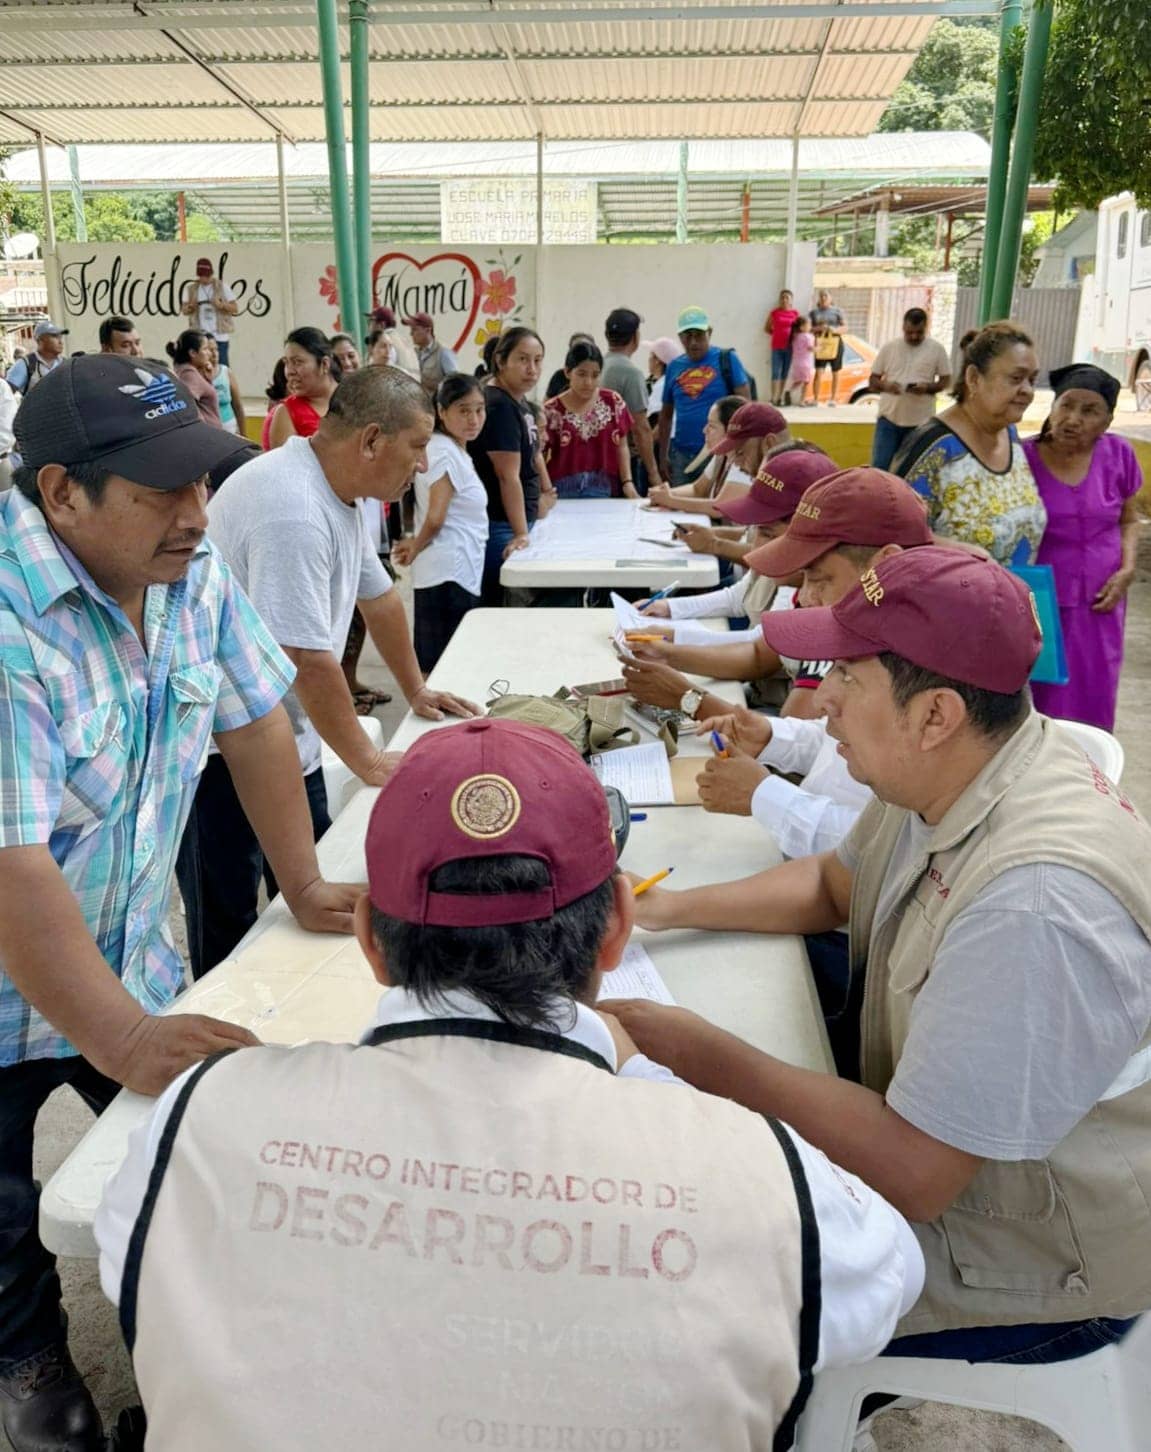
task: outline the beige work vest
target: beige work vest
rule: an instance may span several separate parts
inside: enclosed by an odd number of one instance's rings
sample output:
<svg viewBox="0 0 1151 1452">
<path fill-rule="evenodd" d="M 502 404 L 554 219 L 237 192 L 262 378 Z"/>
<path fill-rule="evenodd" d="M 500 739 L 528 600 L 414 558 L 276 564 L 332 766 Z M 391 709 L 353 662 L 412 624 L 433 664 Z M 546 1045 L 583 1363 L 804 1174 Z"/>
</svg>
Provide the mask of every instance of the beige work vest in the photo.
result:
<svg viewBox="0 0 1151 1452">
<path fill-rule="evenodd" d="M 1098 881 L 1119 900 L 1147 936 L 1151 938 L 1151 832 L 1130 804 L 1053 722 L 1033 712 L 936 826 L 921 860 L 910 870 L 891 914 L 881 923 L 874 920 L 887 869 L 906 813 L 877 801 L 866 809 L 856 831 L 871 832 L 854 878 L 850 923 L 853 972 L 865 971 L 861 1054 L 863 1083 L 884 1094 L 907 1038 L 911 1011 L 952 921 L 991 880 L 1015 866 L 1040 861 L 1068 866 Z M 1100 1101 L 1044 1161 L 986 1162 L 949 1210 L 933 1223 L 914 1226 L 927 1262 L 926 1290 L 899 1326 L 897 1335 L 974 1325 L 1017 1324 L 1133 1316 L 1151 1307 L 1151 1084 Z M 1151 1033 L 1139 1049 L 1151 1050 Z"/>
<path fill-rule="evenodd" d="M 652 1449 L 746 1452 L 788 1447 L 819 1348 L 819 1250 L 805 1179 L 790 1139 L 776 1126 L 729 1102 L 691 1090 L 613 1077 L 599 1056 L 555 1035 L 460 1019 L 384 1027 L 366 1047 L 323 1045 L 241 1051 L 213 1061 L 185 1087 L 166 1130 L 126 1263 L 120 1313 L 148 1420 L 148 1446 L 162 1452 L 385 1449 L 389 1452 L 451 1452 L 454 1447 Z"/>
</svg>

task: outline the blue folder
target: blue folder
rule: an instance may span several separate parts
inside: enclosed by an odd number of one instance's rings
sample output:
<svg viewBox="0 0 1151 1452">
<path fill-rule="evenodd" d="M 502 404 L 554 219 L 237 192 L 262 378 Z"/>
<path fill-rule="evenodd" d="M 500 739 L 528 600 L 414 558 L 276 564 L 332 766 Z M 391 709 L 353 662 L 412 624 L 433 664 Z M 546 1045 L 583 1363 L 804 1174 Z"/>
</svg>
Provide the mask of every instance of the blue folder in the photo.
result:
<svg viewBox="0 0 1151 1452">
<path fill-rule="evenodd" d="M 1064 686 L 1069 679 L 1064 642 L 1056 594 L 1053 568 L 1048 565 L 1013 565 L 1010 570 L 1028 585 L 1035 601 L 1044 643 L 1031 673 L 1031 681 Z"/>
</svg>

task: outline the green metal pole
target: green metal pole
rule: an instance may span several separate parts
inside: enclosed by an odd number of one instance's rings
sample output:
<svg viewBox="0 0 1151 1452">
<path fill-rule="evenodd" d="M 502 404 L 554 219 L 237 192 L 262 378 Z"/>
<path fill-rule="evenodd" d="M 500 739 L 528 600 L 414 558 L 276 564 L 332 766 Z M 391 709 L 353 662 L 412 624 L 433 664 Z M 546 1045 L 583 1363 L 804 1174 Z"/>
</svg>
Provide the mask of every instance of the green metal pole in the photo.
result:
<svg viewBox="0 0 1151 1452">
<path fill-rule="evenodd" d="M 370 144 L 369 43 L 368 0 L 349 0 L 352 136 L 355 212 L 355 243 L 359 323 L 351 331 L 359 343 L 364 330 L 364 324 L 371 307 L 371 199 Z"/>
<path fill-rule="evenodd" d="M 317 14 L 329 173 L 331 211 L 336 254 L 337 277 L 342 325 L 352 331 L 358 326 L 358 291 L 354 252 L 343 113 L 339 32 L 335 0 L 317 0 Z"/>
<path fill-rule="evenodd" d="M 689 144 L 686 140 L 680 143 L 677 179 L 676 208 L 676 242 L 682 244 L 688 242 L 688 192 Z"/>
<path fill-rule="evenodd" d="M 69 144 L 67 151 L 69 166 L 71 199 L 75 224 L 76 240 L 80 242 L 87 242 L 88 238 L 84 198 L 80 180 L 77 146 Z"/>
<path fill-rule="evenodd" d="M 1000 17 L 998 74 L 991 142 L 992 146 L 987 190 L 983 256 L 981 266 L 978 320 L 981 327 L 988 321 L 1001 230 L 1014 115 L 1015 79 L 1013 70 L 1007 62 L 1007 50 L 1012 34 L 1021 22 L 1021 0 L 1003 0 Z"/>
<path fill-rule="evenodd" d="M 1055 0 L 1034 0 L 1024 60 L 1011 161 L 990 306 L 990 317 L 994 319 L 1009 316 L 1019 258 L 1023 223 L 1026 211 L 1038 110 L 1041 98 Z"/>
</svg>

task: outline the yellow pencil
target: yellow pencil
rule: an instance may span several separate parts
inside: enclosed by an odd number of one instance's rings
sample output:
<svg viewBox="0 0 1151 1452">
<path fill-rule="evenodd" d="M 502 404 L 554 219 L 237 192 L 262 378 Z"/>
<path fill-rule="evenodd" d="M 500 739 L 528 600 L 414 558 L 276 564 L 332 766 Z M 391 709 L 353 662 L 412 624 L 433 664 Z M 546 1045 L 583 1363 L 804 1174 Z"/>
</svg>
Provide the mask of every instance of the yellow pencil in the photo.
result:
<svg viewBox="0 0 1151 1452">
<path fill-rule="evenodd" d="M 633 895 L 638 896 L 645 892 L 650 888 L 665 879 L 675 868 L 669 867 L 660 871 L 635 885 L 633 889 Z"/>
<path fill-rule="evenodd" d="M 666 638 L 660 634 L 650 634 L 626 632 L 625 639 L 630 643 L 660 643 Z"/>
</svg>

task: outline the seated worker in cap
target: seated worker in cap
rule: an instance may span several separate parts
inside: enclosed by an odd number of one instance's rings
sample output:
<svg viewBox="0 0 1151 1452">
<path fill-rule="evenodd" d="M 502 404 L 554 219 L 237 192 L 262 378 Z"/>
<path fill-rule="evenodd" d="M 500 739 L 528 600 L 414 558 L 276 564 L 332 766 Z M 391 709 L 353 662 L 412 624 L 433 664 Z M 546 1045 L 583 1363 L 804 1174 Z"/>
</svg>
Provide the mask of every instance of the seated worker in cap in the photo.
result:
<svg viewBox="0 0 1151 1452">
<path fill-rule="evenodd" d="M 724 698 L 696 688 L 684 671 L 715 678 L 762 682 L 786 674 L 792 685 L 781 712 L 787 715 L 814 715 L 813 692 L 830 666 L 830 661 L 800 661 L 782 657 L 766 644 L 760 626 L 718 635 L 704 627 L 676 625 L 673 640 L 633 642 L 622 669 L 632 696 L 644 703 L 677 710 L 695 720 L 726 713 L 731 705 Z M 781 534 L 807 489 L 817 480 L 835 472 L 833 462 L 817 451 L 794 448 L 773 456 L 762 465 L 751 490 L 743 499 L 722 503 L 723 513 L 738 524 L 756 529 L 758 547 Z M 791 602 L 781 593 L 771 600 L 766 613 L 773 613 Z M 751 548 L 745 559 L 749 570 L 759 574 L 756 563 L 758 548 Z"/>
<path fill-rule="evenodd" d="M 774 449 L 794 443 L 784 415 L 771 405 L 742 401 L 737 395 L 712 405 L 705 428 L 705 445 L 717 463 L 730 459 L 731 471 L 747 482 L 753 480 L 765 458 Z M 719 488 L 706 490 L 706 497 L 700 497 L 697 485 L 685 484 L 673 489 L 662 482 L 648 491 L 649 504 L 666 509 L 690 512 L 713 513 Z M 712 422 L 713 411 L 722 432 L 715 440 Z M 725 407 L 736 403 L 735 411 L 723 422 Z"/>
<path fill-rule="evenodd" d="M 291 909 L 305 928 L 349 932 L 357 889 L 321 878 L 290 724 L 282 703 L 294 671 L 205 535 L 206 477 L 245 442 L 200 422 L 192 396 L 158 361 L 97 353 L 61 362 L 28 393 L 14 422 L 22 464 L 0 506 L 5 547 L 0 559 L 0 1184 L 0 1421 L 14 1452 L 85 1452 L 104 1448 L 100 1417 L 69 1355 L 54 1258 L 39 1242 L 32 1152 L 36 1112 L 59 1086 L 69 1084 L 99 1113 L 123 1086 L 155 1095 L 180 1071 L 225 1047 L 254 1042 L 247 1030 L 196 1014 L 158 1015 L 183 986 L 184 966 L 168 928 L 173 862 L 210 740 L 219 746 Z"/>
<path fill-rule="evenodd" d="M 800 1133 L 892 1201 L 913 1222 L 927 1261 L 926 1289 L 889 1349 L 894 1355 L 1058 1361 L 1118 1339 L 1151 1301 L 1151 893 L 1146 872 L 1151 830 L 1058 724 L 1033 711 L 1027 682 L 1042 641 L 1035 606 L 1026 585 L 993 561 L 929 545 L 885 559 L 834 607 L 781 613 L 766 628 L 777 649 L 835 657 L 836 665 L 818 694 L 849 770 L 877 796 L 840 847 L 739 881 L 678 893 L 652 889 L 635 901 L 645 928 L 715 928 L 785 933 L 826 931 L 849 918 L 862 1041 L 861 1084 L 791 1068 L 682 1010 L 635 1004 L 615 1008 L 639 1048 L 698 1086 L 769 1114 L 782 1112 Z"/>
<path fill-rule="evenodd" d="M 729 755 L 709 758 L 698 781 L 702 804 L 709 811 L 753 816 L 771 833 L 784 855 L 793 859 L 833 848 L 845 837 L 872 796 L 869 789 L 853 777 L 821 719 L 776 718 L 745 708 L 728 711 L 702 721 L 699 733 L 719 732 Z M 756 569 L 773 578 L 802 577 L 796 602 L 802 607 L 832 606 L 847 594 L 867 571 L 898 551 L 932 543 L 921 498 L 897 476 L 867 467 L 837 472 L 813 484 L 802 497 L 783 534 L 756 550 Z M 799 788 L 777 773 L 802 775 L 804 784 Z"/>
<path fill-rule="evenodd" d="M 776 1123 L 676 1083 L 592 1007 L 631 933 L 633 892 L 618 868 L 604 791 L 569 744 L 542 728 L 485 719 L 427 734 L 411 747 L 376 801 L 366 839 L 369 891 L 355 909 L 358 941 L 385 994 L 359 1046 L 319 1043 L 230 1054 L 171 1088 L 133 1138 L 96 1219 L 102 1286 L 119 1307 L 154 1445 L 166 1451 L 363 1446 L 365 1427 L 383 1426 L 378 1445 L 417 1452 L 457 1443 L 552 1448 L 593 1445 L 654 1445 L 728 1452 L 790 1443 L 812 1368 L 875 1355 L 921 1286 L 922 1265 L 909 1226 L 880 1198 Z"/>
</svg>

